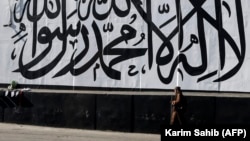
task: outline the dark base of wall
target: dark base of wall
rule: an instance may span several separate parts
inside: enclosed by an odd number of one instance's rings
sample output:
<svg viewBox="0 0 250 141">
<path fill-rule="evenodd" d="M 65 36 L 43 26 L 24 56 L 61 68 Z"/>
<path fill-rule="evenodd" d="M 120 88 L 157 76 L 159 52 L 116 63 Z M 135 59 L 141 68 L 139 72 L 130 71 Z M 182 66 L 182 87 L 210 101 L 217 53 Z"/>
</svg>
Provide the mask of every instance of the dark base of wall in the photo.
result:
<svg viewBox="0 0 250 141">
<path fill-rule="evenodd" d="M 160 133 L 162 125 L 168 125 L 170 120 L 170 104 L 171 96 L 138 95 L 114 95 L 92 94 L 67 94 L 45 93 L 40 93 L 26 92 L 18 96 L 5 96 L 4 92 L 1 92 L 0 99 L 0 117 L 2 122 L 47 126 L 84 129 L 99 130 L 108 130 L 128 132 L 155 133 Z M 250 125 L 250 113 L 246 110 L 250 108 L 250 98 L 234 98 L 212 97 L 206 97 L 190 96 L 186 98 L 188 102 L 185 118 L 188 125 L 215 125 L 219 124 L 236 125 Z"/>
</svg>

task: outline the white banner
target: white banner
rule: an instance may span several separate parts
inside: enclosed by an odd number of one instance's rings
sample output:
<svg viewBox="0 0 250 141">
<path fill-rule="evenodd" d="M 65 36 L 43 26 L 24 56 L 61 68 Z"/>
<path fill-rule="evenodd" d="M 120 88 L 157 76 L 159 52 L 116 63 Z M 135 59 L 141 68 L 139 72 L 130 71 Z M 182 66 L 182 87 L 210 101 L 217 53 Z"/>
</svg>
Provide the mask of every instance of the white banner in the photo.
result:
<svg viewBox="0 0 250 141">
<path fill-rule="evenodd" d="M 14 80 L 21 84 L 34 85 L 48 85 L 88 87 L 99 88 L 159 89 L 172 89 L 176 86 L 180 86 L 184 89 L 190 90 L 223 91 L 250 92 L 248 84 L 250 80 L 250 64 L 248 47 L 250 43 L 247 39 L 250 33 L 249 22 L 250 4 L 247 0 L 124 0 L 0 0 L 0 65 L 0 83 L 5 84 Z"/>
</svg>

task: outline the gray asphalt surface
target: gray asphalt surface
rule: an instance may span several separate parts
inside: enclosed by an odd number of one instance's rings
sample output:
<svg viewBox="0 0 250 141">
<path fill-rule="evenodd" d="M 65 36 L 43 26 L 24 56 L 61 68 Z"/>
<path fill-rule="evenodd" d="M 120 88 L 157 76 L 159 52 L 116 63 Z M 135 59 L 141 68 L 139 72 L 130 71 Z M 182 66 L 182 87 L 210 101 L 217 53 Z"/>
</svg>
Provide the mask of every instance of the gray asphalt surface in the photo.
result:
<svg viewBox="0 0 250 141">
<path fill-rule="evenodd" d="M 156 134 L 133 133 L 119 132 L 107 131 L 87 130 L 77 129 L 59 128 L 45 127 L 26 125 L 14 124 L 4 123 L 0 123 L 0 141 L 160 141 L 160 135 Z"/>
</svg>

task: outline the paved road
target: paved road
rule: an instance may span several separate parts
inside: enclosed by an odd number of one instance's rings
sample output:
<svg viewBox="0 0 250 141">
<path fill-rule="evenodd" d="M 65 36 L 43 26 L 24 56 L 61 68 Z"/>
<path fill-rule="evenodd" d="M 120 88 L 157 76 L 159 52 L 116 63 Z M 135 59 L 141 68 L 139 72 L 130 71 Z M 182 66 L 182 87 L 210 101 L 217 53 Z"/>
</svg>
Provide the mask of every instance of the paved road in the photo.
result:
<svg viewBox="0 0 250 141">
<path fill-rule="evenodd" d="M 160 141 L 160 135 L 154 134 L 129 133 L 118 132 L 102 131 L 90 130 L 72 129 L 58 128 L 44 127 L 25 125 L 12 124 L 0 123 L 0 141 Z"/>
</svg>

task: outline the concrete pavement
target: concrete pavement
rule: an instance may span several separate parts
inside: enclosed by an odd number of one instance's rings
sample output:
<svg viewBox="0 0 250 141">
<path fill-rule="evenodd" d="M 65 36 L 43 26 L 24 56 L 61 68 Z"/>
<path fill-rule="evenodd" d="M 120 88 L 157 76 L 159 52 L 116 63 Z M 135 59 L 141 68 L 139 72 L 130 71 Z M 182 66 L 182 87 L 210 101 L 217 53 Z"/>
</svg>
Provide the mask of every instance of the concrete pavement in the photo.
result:
<svg viewBox="0 0 250 141">
<path fill-rule="evenodd" d="M 45 127 L 36 126 L 28 125 L 13 124 L 5 123 L 0 123 L 0 141 L 160 141 L 160 135 L 156 134 L 134 133 L 133 133 L 106 131 L 89 130 L 61 128 Z"/>
</svg>

